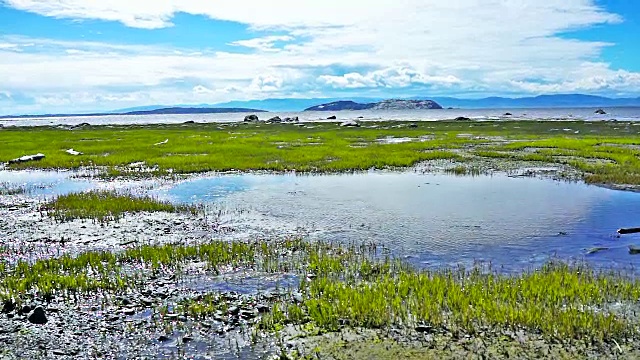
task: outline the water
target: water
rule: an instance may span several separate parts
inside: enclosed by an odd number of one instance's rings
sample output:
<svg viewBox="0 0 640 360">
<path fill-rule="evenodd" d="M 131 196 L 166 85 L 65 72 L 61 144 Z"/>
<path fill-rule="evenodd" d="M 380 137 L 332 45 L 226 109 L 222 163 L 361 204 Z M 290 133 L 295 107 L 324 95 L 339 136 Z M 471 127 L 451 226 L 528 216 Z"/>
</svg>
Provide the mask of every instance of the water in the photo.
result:
<svg viewBox="0 0 640 360">
<path fill-rule="evenodd" d="M 246 175 L 210 177 L 185 182 L 158 193 L 166 198 L 183 203 L 209 203 L 236 208 L 245 208 L 269 217 L 275 222 L 310 229 L 312 238 L 345 242 L 373 242 L 389 248 L 394 255 L 402 257 L 419 266 L 437 268 L 445 266 L 471 265 L 478 261 L 503 266 L 505 271 L 519 271 L 540 265 L 555 257 L 567 260 L 585 260 L 601 268 L 627 268 L 640 265 L 640 257 L 628 255 L 628 245 L 640 242 L 640 236 L 616 237 L 617 228 L 639 225 L 640 194 L 613 190 L 577 183 L 560 182 L 530 178 L 512 178 L 505 176 L 458 177 L 432 174 L 371 172 L 365 174 L 306 176 L 284 175 Z M 586 256 L 586 252 L 593 247 L 605 247 L 609 250 Z"/>
<path fill-rule="evenodd" d="M 358 119 L 365 120 L 394 120 L 417 121 L 430 121 L 452 119 L 459 117 L 466 117 L 477 120 L 518 119 L 581 120 L 605 120 L 616 119 L 622 121 L 640 121 L 640 108 L 621 108 L 607 108 L 608 115 L 598 115 L 594 113 L 595 108 L 572 108 L 510 109 L 453 109 L 431 110 L 346 111 L 330 112 L 296 112 L 258 113 L 259 118 L 265 120 L 277 115 L 282 118 L 289 117 L 299 117 L 300 121 L 314 121 L 325 120 L 328 116 L 336 115 L 338 121 Z M 75 125 L 82 123 L 89 123 L 93 125 L 159 124 L 177 124 L 189 121 L 194 121 L 200 123 L 224 123 L 242 121 L 247 114 L 241 113 L 225 113 L 221 114 L 194 114 L 172 115 L 124 115 L 36 118 L 8 119 L 0 119 L 0 125 L 7 126 Z M 504 116 L 510 112 L 513 116 Z"/>
<path fill-rule="evenodd" d="M 178 203 L 205 204 L 230 215 L 232 228 L 250 237 L 280 235 L 299 229 L 311 238 L 348 243 L 375 243 L 389 249 L 391 253 L 420 267 L 437 268 L 488 262 L 508 272 L 516 272 L 536 267 L 554 258 L 572 261 L 586 261 L 599 268 L 629 269 L 640 265 L 640 257 L 628 254 L 628 245 L 640 245 L 640 235 L 616 236 L 617 228 L 640 226 L 640 193 L 617 191 L 584 184 L 501 175 L 468 177 L 410 172 L 369 171 L 365 173 L 336 175 L 248 174 L 193 177 L 179 183 L 159 183 L 151 181 L 105 182 L 72 178 L 73 172 L 20 171 L 0 171 L 0 184 L 25 186 L 28 190 L 26 196 L 46 197 L 97 188 L 128 189 L 136 194 L 148 194 Z M 609 249 L 588 255 L 588 250 L 598 247 Z"/>
</svg>

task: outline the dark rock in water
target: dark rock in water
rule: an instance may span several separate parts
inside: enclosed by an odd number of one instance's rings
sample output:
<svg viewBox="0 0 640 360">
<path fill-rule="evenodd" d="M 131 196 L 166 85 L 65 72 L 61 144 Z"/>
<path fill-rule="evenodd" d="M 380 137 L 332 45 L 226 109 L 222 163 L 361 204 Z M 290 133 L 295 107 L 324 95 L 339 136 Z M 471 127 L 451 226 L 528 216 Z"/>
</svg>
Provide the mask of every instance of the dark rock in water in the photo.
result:
<svg viewBox="0 0 640 360">
<path fill-rule="evenodd" d="M 360 127 L 360 124 L 357 122 L 353 120 L 349 120 L 340 124 L 341 127 Z"/>
<path fill-rule="evenodd" d="M 247 115 L 244 119 L 245 122 L 258 122 L 259 120 L 258 116 L 256 115 Z"/>
<path fill-rule="evenodd" d="M 42 306 L 38 306 L 29 314 L 27 319 L 30 323 L 35 324 L 42 325 L 47 323 L 48 321 L 44 308 Z"/>
<path fill-rule="evenodd" d="M 335 116 L 331 116 L 326 119 L 328 120 L 335 120 L 338 118 Z"/>
<path fill-rule="evenodd" d="M 608 114 L 606 112 L 606 111 L 603 110 L 603 109 L 599 109 L 595 111 L 595 114 L 604 115 Z"/>
<path fill-rule="evenodd" d="M 503 115 L 505 116 L 513 116 L 511 115 L 513 114 L 508 112 Z"/>
<path fill-rule="evenodd" d="M 29 155 L 23 156 L 19 158 L 13 159 L 8 162 L 9 164 L 13 164 L 26 162 L 33 161 L 37 161 L 41 160 L 45 158 L 44 154 L 39 153 L 34 155 Z"/>
<path fill-rule="evenodd" d="M 182 342 L 185 343 L 189 343 L 193 341 L 194 340 L 193 337 L 188 336 L 185 336 L 182 338 Z"/>
<path fill-rule="evenodd" d="M 455 109 L 453 107 L 449 107 L 446 109 L 450 110 Z"/>
<path fill-rule="evenodd" d="M 364 119 L 364 116 L 358 116 L 358 119 Z"/>
<path fill-rule="evenodd" d="M 640 255 L 640 247 L 632 245 L 630 245 L 629 248 L 629 254 L 634 255 Z"/>
<path fill-rule="evenodd" d="M 282 121 L 287 122 L 299 122 L 299 118 L 298 117 L 294 117 L 290 118 L 291 117 L 287 117 Z"/>
<path fill-rule="evenodd" d="M 278 123 L 282 122 L 282 119 L 278 116 L 276 116 L 272 118 L 267 121 L 268 122 L 274 123 Z"/>
<path fill-rule="evenodd" d="M 471 119 L 467 117 L 458 117 L 453 120 L 457 121 L 471 121 Z"/>
<path fill-rule="evenodd" d="M 195 121 L 187 121 L 182 124 L 195 124 Z"/>
</svg>

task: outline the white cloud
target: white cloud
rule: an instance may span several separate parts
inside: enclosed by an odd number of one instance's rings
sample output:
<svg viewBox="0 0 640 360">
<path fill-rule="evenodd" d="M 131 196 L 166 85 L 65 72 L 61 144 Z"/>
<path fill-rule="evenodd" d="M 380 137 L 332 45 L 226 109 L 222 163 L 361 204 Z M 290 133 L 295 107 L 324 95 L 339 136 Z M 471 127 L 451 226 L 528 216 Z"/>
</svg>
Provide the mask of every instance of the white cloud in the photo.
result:
<svg viewBox="0 0 640 360">
<path fill-rule="evenodd" d="M 76 19 L 98 19 L 119 22 L 127 26 L 151 29 L 173 26 L 173 17 L 180 12 L 242 23 L 256 29 L 277 30 L 273 35 L 231 41 L 231 45 L 255 50 L 250 52 L 212 52 L 204 49 L 163 46 L 126 45 L 91 42 L 71 42 L 0 36 L 0 44 L 34 45 L 23 52 L 5 51 L 0 58 L 0 78 L 4 87 L 12 92 L 44 97 L 54 94 L 66 98 L 80 94 L 103 94 L 83 98 L 97 103 L 107 101 L 111 93 L 117 103 L 138 102 L 163 103 L 214 101 L 296 95 L 315 95 L 352 88 L 365 96 L 368 89 L 410 89 L 415 86 L 449 94 L 469 90 L 491 93 L 590 92 L 640 93 L 639 73 L 612 68 L 601 61 L 601 50 L 609 43 L 571 39 L 565 34 L 579 28 L 621 22 L 620 16 L 603 11 L 594 0 L 485 0 L 381 0 L 373 3 L 362 0 L 274 0 L 270 1 L 248 0 L 157 0 L 153 2 L 124 0 L 3 0 L 7 6 L 52 17 Z M 119 98 L 124 94 L 136 94 L 129 98 Z M 67 106 L 77 106 L 72 100 Z"/>
<path fill-rule="evenodd" d="M 239 40 L 231 43 L 231 45 L 236 46 L 240 46 L 254 49 L 262 51 L 278 51 L 279 49 L 274 48 L 276 42 L 288 42 L 294 40 L 293 36 L 288 36 L 269 36 L 258 38 L 251 39 L 247 40 Z"/>
</svg>

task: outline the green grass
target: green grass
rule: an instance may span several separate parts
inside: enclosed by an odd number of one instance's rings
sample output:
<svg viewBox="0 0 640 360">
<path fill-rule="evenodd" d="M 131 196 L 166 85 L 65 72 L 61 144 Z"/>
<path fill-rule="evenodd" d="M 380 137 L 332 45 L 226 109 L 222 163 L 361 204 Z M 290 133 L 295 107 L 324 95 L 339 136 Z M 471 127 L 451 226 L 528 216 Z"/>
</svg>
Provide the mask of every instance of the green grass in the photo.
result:
<svg viewBox="0 0 640 360">
<path fill-rule="evenodd" d="M 151 197 L 137 197 L 130 194 L 119 194 L 112 191 L 91 191 L 83 193 L 74 193 L 60 196 L 55 199 L 44 206 L 44 210 L 52 217 L 59 221 L 67 221 L 75 219 L 93 219 L 101 222 L 105 221 L 118 220 L 126 213 L 151 212 L 197 212 L 197 208 L 185 206 L 179 206 L 166 202 L 160 201 Z"/>
<path fill-rule="evenodd" d="M 365 169 L 407 167 L 426 160 L 445 159 L 461 161 L 476 157 L 556 163 L 571 166 L 583 172 L 585 181 L 595 183 L 640 185 L 640 128 L 631 123 L 609 122 L 500 121 L 496 122 L 439 121 L 435 122 L 418 122 L 415 129 L 405 122 L 371 122 L 360 128 L 341 128 L 335 123 L 311 124 L 304 128 L 280 124 L 216 124 L 103 126 L 89 127 L 72 131 L 48 127 L 3 129 L 0 133 L 0 162 L 28 154 L 42 152 L 47 157 L 39 162 L 11 165 L 15 169 L 32 167 L 48 169 L 95 167 L 103 169 L 106 176 L 138 176 L 179 173 L 238 170 L 242 171 L 253 170 L 319 172 L 340 172 Z M 381 144 L 376 140 L 392 136 L 412 138 L 416 141 L 397 144 Z M 128 165 L 142 161 L 148 172 L 141 172 Z M 85 153 L 79 156 L 72 156 L 63 151 L 69 147 Z M 159 141 L 170 139 L 167 144 L 155 146 Z"/>
<path fill-rule="evenodd" d="M 210 273 L 242 268 L 273 273 L 296 273 L 303 279 L 298 290 L 303 294 L 302 304 L 289 301 L 285 294 L 258 323 L 259 328 L 269 331 L 281 329 L 286 323 L 331 332 L 346 327 L 385 329 L 395 327 L 423 325 L 457 334 L 480 334 L 486 331 L 524 330 L 558 340 L 579 339 L 597 342 L 636 337 L 639 330 L 637 322 L 624 314 L 613 312 L 613 304 L 620 303 L 635 306 L 640 295 L 640 283 L 620 274 L 596 272 L 582 265 L 571 266 L 557 262 L 550 263 L 540 269 L 510 276 L 497 274 L 489 269 L 445 269 L 437 271 L 422 271 L 414 269 L 401 261 L 378 257 L 374 246 L 340 246 L 323 243 L 308 243 L 298 239 L 264 242 L 214 242 L 196 245 L 143 246 L 129 249 L 116 254 L 108 252 L 92 252 L 32 262 L 0 263 L 0 301 L 11 299 L 18 302 L 34 294 L 45 298 L 57 295 L 72 297 L 77 294 L 106 293 L 119 293 L 146 283 L 148 275 L 161 276 L 165 270 L 175 274 L 178 282 L 184 266 L 192 262 L 205 262 Z M 179 303 L 173 311 L 197 319 L 203 319 L 219 311 L 226 312 L 224 294 L 212 293 Z"/>
</svg>

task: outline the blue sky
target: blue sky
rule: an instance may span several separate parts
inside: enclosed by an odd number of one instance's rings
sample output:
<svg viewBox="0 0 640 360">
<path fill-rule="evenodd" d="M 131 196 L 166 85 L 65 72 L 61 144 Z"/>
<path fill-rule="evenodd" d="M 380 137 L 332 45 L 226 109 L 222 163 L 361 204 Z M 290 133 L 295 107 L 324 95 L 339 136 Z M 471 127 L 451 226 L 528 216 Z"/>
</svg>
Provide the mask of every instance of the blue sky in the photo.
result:
<svg viewBox="0 0 640 360">
<path fill-rule="evenodd" d="M 640 96 L 640 48 L 636 44 L 640 29 L 640 3 L 629 0 L 447 0 L 378 0 L 373 7 L 369 1 L 260 0 L 137 0 L 0 0 L 0 114 L 98 111 L 152 104 L 211 104 L 233 100 L 351 96 L 367 97 L 454 96 L 460 97 L 519 96 L 559 93 L 587 93 L 617 97 Z"/>
</svg>

